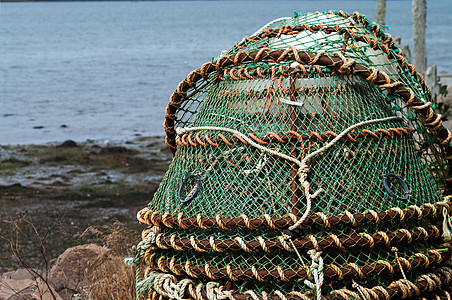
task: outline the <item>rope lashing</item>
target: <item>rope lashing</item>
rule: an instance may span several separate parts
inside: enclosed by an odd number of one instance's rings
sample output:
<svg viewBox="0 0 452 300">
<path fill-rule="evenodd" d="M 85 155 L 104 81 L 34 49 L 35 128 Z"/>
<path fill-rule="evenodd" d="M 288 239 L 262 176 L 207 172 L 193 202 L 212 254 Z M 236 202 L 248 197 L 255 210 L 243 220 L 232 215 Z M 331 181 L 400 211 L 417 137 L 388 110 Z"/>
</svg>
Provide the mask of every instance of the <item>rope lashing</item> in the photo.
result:
<svg viewBox="0 0 452 300">
<path fill-rule="evenodd" d="M 250 38 L 254 37 L 261 33 L 264 29 L 269 27 L 270 26 L 280 22 L 283 21 L 291 19 L 291 17 L 280 17 L 282 18 L 278 18 L 269 22 L 263 26 L 258 30 L 250 36 Z M 245 36 L 238 44 L 239 45 L 243 44 L 246 40 Z"/>
<path fill-rule="evenodd" d="M 323 284 L 324 277 L 323 270 L 323 266 L 324 266 L 322 257 L 321 256 L 321 251 L 317 252 L 314 248 L 308 251 L 308 253 L 312 261 L 310 268 L 310 271 L 314 279 L 314 283 L 310 281 L 307 278 L 304 282 L 305 284 L 316 292 L 316 296 L 317 300 L 321 300 L 321 288 Z"/>
<path fill-rule="evenodd" d="M 304 221 L 307 217 L 309 213 L 311 206 L 311 199 L 315 198 L 319 193 L 323 191 L 320 187 L 314 194 L 310 195 L 310 185 L 307 179 L 307 175 L 309 171 L 309 166 L 307 165 L 307 161 L 331 147 L 336 143 L 344 136 L 349 132 L 358 127 L 370 124 L 382 122 L 397 121 L 404 120 L 399 117 L 386 117 L 388 118 L 376 119 L 360 122 L 351 126 L 347 128 L 343 131 L 330 142 L 326 145 L 315 151 L 305 156 L 301 163 L 298 173 L 300 177 L 300 182 L 304 189 L 306 195 L 307 201 L 307 207 L 305 212 L 303 216 L 294 224 L 288 230 L 293 230 L 299 227 Z"/>
<path fill-rule="evenodd" d="M 156 226 L 152 226 L 148 231 L 146 236 L 141 240 L 135 248 L 134 246 L 135 255 L 134 264 L 139 265 L 147 249 L 148 249 L 154 244 L 155 244 L 156 237 L 160 232 L 160 227 Z"/>
<path fill-rule="evenodd" d="M 239 237 L 230 240 L 224 241 L 220 248 L 216 245 L 222 243 L 221 239 L 217 239 L 212 236 L 206 239 L 196 240 L 192 234 L 189 238 L 174 237 L 174 235 L 166 236 L 161 232 L 156 238 L 156 246 L 161 249 L 167 249 L 171 248 L 178 251 L 195 250 L 203 253 L 208 251 L 223 252 L 227 250 L 234 251 L 242 250 L 248 252 L 253 252 L 260 251 L 271 252 L 277 249 L 284 249 L 290 252 L 296 249 L 308 248 L 312 245 L 316 244 L 318 248 L 324 250 L 333 248 L 339 250 L 345 250 L 355 248 L 375 247 L 381 245 L 389 247 L 403 240 L 409 244 L 421 241 L 433 240 L 440 236 L 440 231 L 438 227 L 434 225 L 430 225 L 426 228 L 418 227 L 409 230 L 402 228 L 387 234 L 383 231 L 376 232 L 372 235 L 366 233 L 362 233 L 345 237 L 339 237 L 332 233 L 328 237 L 320 238 L 314 243 L 312 235 L 304 237 L 298 237 L 291 250 L 290 246 L 284 241 L 288 240 L 293 243 L 288 235 L 284 234 L 284 229 L 283 234 L 275 239 L 266 239 L 259 235 L 255 240 L 244 240 Z"/>
<path fill-rule="evenodd" d="M 156 237 L 160 232 L 160 227 L 156 226 L 152 226 L 151 228 L 145 230 L 146 234 L 141 241 L 137 245 L 132 248 L 135 255 L 133 262 L 136 266 L 136 271 L 137 293 L 136 295 L 137 299 L 140 299 L 141 293 L 144 291 L 150 291 L 152 284 L 152 278 L 147 278 L 141 282 L 140 289 L 138 283 L 139 283 L 140 273 L 141 268 L 140 265 L 142 261 L 146 254 L 146 251 L 152 247 L 156 242 Z"/>
<path fill-rule="evenodd" d="M 347 74 L 351 74 L 351 72 L 352 72 L 350 68 L 356 61 L 353 59 L 348 59 L 340 52 L 336 51 L 336 52 L 332 53 L 337 56 L 342 60 L 343 64 L 339 69 L 338 71 L 341 73 Z"/>
<path fill-rule="evenodd" d="M 353 287 L 359 291 L 359 295 L 347 289 L 335 290 L 326 295 L 328 299 L 333 295 L 340 295 L 345 299 L 367 299 L 371 300 L 380 299 L 391 299 L 388 290 L 393 294 L 401 296 L 402 293 L 411 294 L 417 296 L 422 292 L 430 293 L 440 288 L 442 284 L 449 285 L 452 279 L 452 271 L 449 267 L 451 262 L 446 262 L 445 265 L 437 269 L 432 273 L 424 274 L 418 277 L 416 284 L 410 281 L 398 280 L 384 287 L 380 285 L 370 288 L 366 288 L 353 281 Z M 241 295 L 236 292 L 223 289 L 226 287 L 220 285 L 216 282 L 208 282 L 205 287 L 202 283 L 195 286 L 193 282 L 185 279 L 185 281 L 173 282 L 179 286 L 179 290 L 188 291 L 192 299 L 200 300 L 204 299 L 213 300 L 223 300 L 227 299 L 232 300 L 237 299 L 232 295 Z M 313 298 L 306 296 L 311 293 L 304 293 L 293 291 L 285 295 L 284 293 L 276 289 L 273 293 L 274 296 L 279 296 L 274 298 L 263 291 L 261 292 L 262 300 L 275 299 L 283 300 L 290 296 L 296 296 L 303 300 L 308 300 Z M 144 280 L 152 281 L 154 286 L 155 278 L 160 275 L 166 275 L 163 273 L 153 272 Z M 253 290 L 247 290 L 242 295 L 250 295 L 254 300 L 257 295 Z M 138 291 L 141 295 L 145 294 L 142 289 L 142 284 L 140 281 L 137 286 Z M 203 296 L 203 289 L 207 297 Z M 155 299 L 151 297 L 146 297 L 146 299 Z M 207 292 L 208 289 L 213 292 Z M 352 297 L 343 297 L 347 295 Z"/>
<path fill-rule="evenodd" d="M 288 130 L 283 136 L 270 131 L 265 135 L 258 137 L 254 135 L 249 135 L 252 139 L 261 144 L 265 145 L 269 142 L 278 141 L 282 143 L 293 142 L 297 139 L 301 141 L 305 140 L 325 142 L 337 136 L 338 134 L 330 130 L 322 134 L 315 131 L 308 132 L 302 134 L 292 130 Z M 387 129 L 378 128 L 374 130 L 363 129 L 352 134 L 348 134 L 344 139 L 356 143 L 360 139 L 371 137 L 375 139 L 376 141 L 385 138 L 399 138 L 403 136 L 411 137 L 413 131 L 408 127 L 400 127 L 396 128 L 385 128 Z M 178 146 L 184 146 L 188 145 L 195 146 L 204 146 L 208 145 L 213 146 L 218 146 L 222 143 L 231 146 L 238 142 L 246 144 L 246 142 L 235 137 L 235 136 L 228 138 L 221 134 L 219 134 L 217 138 L 211 139 L 208 134 L 201 138 L 199 134 L 196 134 L 195 142 L 192 139 L 192 134 L 187 133 L 178 138 L 176 142 Z M 245 173 L 249 173 L 252 171 L 241 171 Z M 258 165 L 262 165 L 260 159 Z M 258 168 L 254 168 L 255 171 Z"/>
<path fill-rule="evenodd" d="M 312 13 L 274 20 L 192 72 L 177 86 L 167 106 L 164 126 L 167 144 L 172 148 L 173 162 L 151 201 L 137 215 L 141 223 L 162 228 L 142 257 L 136 269 L 139 299 L 241 300 L 315 300 L 319 299 L 368 300 L 433 297 L 451 299 L 452 269 L 448 265 L 452 256 L 452 208 L 450 199 L 440 202 L 445 195 L 452 195 L 452 135 L 441 123 L 428 88 L 381 25 L 374 24 L 355 12 L 352 16 L 340 11 Z M 216 126 L 196 131 L 196 126 Z M 142 233 L 142 240 L 148 236 L 149 228 Z"/>
<path fill-rule="evenodd" d="M 399 256 L 398 255 L 398 249 L 397 247 L 393 247 L 392 246 L 391 251 L 395 253 L 396 260 L 399 267 L 400 271 L 402 274 L 403 278 L 405 281 L 406 282 L 408 281 L 402 266 L 400 260 Z M 409 289 L 412 289 L 410 288 L 412 287 L 408 286 Z"/>
<path fill-rule="evenodd" d="M 368 292 L 365 288 L 361 286 L 356 282 L 353 279 L 352 287 L 358 290 L 359 294 L 360 295 L 362 300 L 372 300 L 372 299 Z"/>
<path fill-rule="evenodd" d="M 173 216 L 169 213 L 160 214 L 158 211 L 153 211 L 148 208 L 144 208 L 137 213 L 137 217 L 141 223 L 157 226 L 162 226 L 172 228 L 176 226 L 186 229 L 196 227 L 207 229 L 214 227 L 219 227 L 225 229 L 230 229 L 238 227 L 242 227 L 254 230 L 258 228 L 267 227 L 274 229 L 285 229 L 297 217 L 293 214 L 283 218 L 276 218 L 272 219 L 264 216 L 256 219 L 250 219 L 243 215 L 229 220 L 228 227 L 223 224 L 226 219 L 220 215 L 210 218 L 203 218 L 199 213 L 197 217 L 191 218 L 183 215 Z M 342 214 L 323 217 L 318 214 L 314 214 L 309 218 L 310 222 L 329 228 L 341 224 L 349 224 L 353 222 L 350 218 L 359 224 L 371 223 L 378 224 L 382 221 L 395 221 L 429 219 L 437 216 L 441 211 L 441 207 L 444 207 L 450 211 L 450 198 L 445 197 L 444 201 L 440 201 L 435 203 L 426 203 L 420 207 L 412 205 L 402 210 L 397 206 L 379 213 L 367 211 L 342 218 Z M 355 220 L 359 217 L 359 221 Z"/>
<path fill-rule="evenodd" d="M 176 133 L 179 137 L 188 132 L 195 131 L 209 130 L 212 131 L 222 131 L 231 133 L 241 138 L 254 147 L 262 151 L 281 158 L 285 159 L 294 163 L 299 166 L 298 171 L 299 181 L 304 190 L 306 197 L 306 210 L 299 220 L 288 229 L 293 230 L 300 226 L 308 216 L 310 212 L 312 199 L 316 198 L 324 189 L 320 188 L 311 195 L 310 184 L 307 180 L 307 175 L 309 171 L 308 160 L 330 148 L 349 132 L 359 127 L 375 123 L 395 121 L 399 121 L 403 120 L 402 118 L 393 116 L 379 119 L 374 119 L 360 122 L 349 127 L 344 130 L 331 141 L 327 144 L 319 149 L 307 155 L 300 161 L 295 158 L 279 152 L 272 150 L 257 143 L 243 133 L 233 129 L 229 128 L 213 126 L 201 126 L 186 128 L 176 127 Z"/>
<path fill-rule="evenodd" d="M 309 269 L 299 267 L 291 269 L 283 268 L 279 266 L 269 267 L 254 264 L 241 268 L 231 264 L 220 266 L 216 266 L 212 265 L 208 262 L 202 262 L 198 263 L 188 258 L 183 258 L 179 261 L 176 257 L 168 258 L 159 251 L 158 253 L 154 252 L 146 261 L 152 270 L 160 270 L 161 272 L 170 273 L 179 276 L 187 275 L 193 278 L 199 278 L 199 276 L 205 276 L 215 280 L 229 280 L 233 282 L 248 280 L 270 283 L 276 280 L 303 280 L 307 279 L 312 280 L 312 275 Z M 331 280 L 358 277 L 363 279 L 370 276 L 382 276 L 385 274 L 394 274 L 399 268 L 398 264 L 395 260 L 390 262 L 386 260 L 376 258 L 372 261 L 369 261 L 359 265 L 352 262 L 345 264 L 329 264 L 324 267 L 325 271 L 324 276 Z M 439 245 L 443 248 L 429 249 L 426 254 L 419 252 L 413 254 L 409 257 L 400 259 L 406 267 L 407 271 L 411 273 L 415 270 L 421 270 L 429 267 L 440 266 L 445 259 L 449 258 L 452 251 L 452 245 L 447 244 Z M 326 252 L 327 258 L 331 258 L 330 253 Z M 289 255 L 295 260 L 294 254 Z M 193 253 L 187 253 L 188 256 Z"/>
<path fill-rule="evenodd" d="M 183 279 L 178 282 L 173 275 L 155 272 L 151 272 L 148 277 L 137 283 L 137 291 L 142 295 L 147 293 L 152 287 L 158 294 L 171 299 L 181 300 L 185 299 L 184 296 L 186 290 L 192 288 L 194 285 L 193 281 L 189 279 Z M 231 292 L 223 290 L 223 287 L 217 282 L 208 282 L 205 287 L 208 300 L 215 300 L 234 299 Z M 200 292 L 203 287 L 203 284 L 199 284 L 196 288 L 197 293 L 199 291 L 198 299 L 203 299 Z"/>
</svg>

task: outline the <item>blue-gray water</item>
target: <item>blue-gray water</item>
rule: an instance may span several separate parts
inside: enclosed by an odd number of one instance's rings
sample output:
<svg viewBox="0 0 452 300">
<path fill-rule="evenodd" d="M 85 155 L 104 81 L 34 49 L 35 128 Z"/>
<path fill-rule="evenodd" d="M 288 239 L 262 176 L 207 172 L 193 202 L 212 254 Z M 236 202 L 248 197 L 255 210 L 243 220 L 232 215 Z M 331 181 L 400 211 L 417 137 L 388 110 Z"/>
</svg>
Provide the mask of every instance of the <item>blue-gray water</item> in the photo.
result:
<svg viewBox="0 0 452 300">
<path fill-rule="evenodd" d="M 50 2 L 28 3 L 0 3 L 0 144 L 19 144 L 42 143 L 53 141 L 97 139 L 123 140 L 138 135 L 164 135 L 162 126 L 165 108 L 169 97 L 179 83 L 191 71 L 240 40 L 246 35 L 250 35 L 267 22 L 276 18 L 293 15 L 293 10 L 301 13 L 334 9 L 348 12 L 359 11 L 373 21 L 377 1 L 179 1 L 166 2 Z M 452 72 L 452 54 L 450 41 L 452 1 L 430 0 L 428 6 L 427 48 L 429 65 L 437 64 L 440 72 Z M 411 1 L 387 1 L 386 21 L 391 27 L 388 32 L 394 36 L 402 35 L 402 43 L 411 43 Z"/>
</svg>

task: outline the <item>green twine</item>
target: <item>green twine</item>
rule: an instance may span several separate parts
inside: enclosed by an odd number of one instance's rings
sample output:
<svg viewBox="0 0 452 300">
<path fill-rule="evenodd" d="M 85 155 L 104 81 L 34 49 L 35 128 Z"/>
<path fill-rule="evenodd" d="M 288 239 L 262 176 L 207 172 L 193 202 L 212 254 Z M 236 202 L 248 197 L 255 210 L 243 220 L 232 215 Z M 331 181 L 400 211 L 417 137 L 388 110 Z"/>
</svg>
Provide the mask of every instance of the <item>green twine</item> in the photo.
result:
<svg viewBox="0 0 452 300">
<path fill-rule="evenodd" d="M 141 295 L 145 295 L 149 294 L 150 291 L 153 285 L 154 285 L 155 279 L 158 275 L 158 273 L 154 272 L 152 272 L 148 277 L 138 282 L 137 282 L 136 286 L 137 298 L 138 300 Z"/>
</svg>

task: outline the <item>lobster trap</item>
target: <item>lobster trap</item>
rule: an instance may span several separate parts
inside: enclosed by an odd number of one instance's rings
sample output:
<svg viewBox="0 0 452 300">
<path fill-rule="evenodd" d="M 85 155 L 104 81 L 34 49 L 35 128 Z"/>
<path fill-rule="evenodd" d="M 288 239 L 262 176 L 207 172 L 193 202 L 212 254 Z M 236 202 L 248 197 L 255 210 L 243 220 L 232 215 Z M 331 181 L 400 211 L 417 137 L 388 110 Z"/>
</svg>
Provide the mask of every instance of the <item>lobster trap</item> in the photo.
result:
<svg viewBox="0 0 452 300">
<path fill-rule="evenodd" d="M 166 111 L 165 127 L 167 144 L 174 152 L 172 164 L 149 205 L 138 213 L 138 220 L 151 226 L 142 232 L 142 242 L 136 247 L 137 281 L 137 297 L 155 299 L 237 300 L 336 299 L 450 298 L 452 268 L 448 263 L 451 252 L 449 223 L 451 183 L 450 178 L 451 136 L 434 110 L 431 94 L 422 77 L 405 58 L 390 35 L 358 13 L 349 15 L 341 11 L 328 11 L 278 19 L 236 44 L 228 51 L 189 74 L 172 95 Z"/>
</svg>

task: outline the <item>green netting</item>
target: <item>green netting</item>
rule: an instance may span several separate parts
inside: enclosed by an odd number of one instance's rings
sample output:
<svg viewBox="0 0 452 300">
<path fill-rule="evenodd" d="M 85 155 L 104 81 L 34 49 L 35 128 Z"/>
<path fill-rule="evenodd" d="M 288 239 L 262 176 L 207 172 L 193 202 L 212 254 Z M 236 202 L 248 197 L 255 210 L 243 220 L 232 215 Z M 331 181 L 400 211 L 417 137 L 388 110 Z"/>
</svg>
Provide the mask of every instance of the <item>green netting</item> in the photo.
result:
<svg viewBox="0 0 452 300">
<path fill-rule="evenodd" d="M 250 217 L 259 217 L 265 213 L 281 217 L 295 210 L 304 211 L 306 200 L 302 189 L 293 187 L 297 182 L 297 177 L 293 175 L 294 168 L 291 162 L 231 139 L 231 134 L 220 131 L 202 130 L 191 135 L 196 147 L 188 143 L 177 151 L 172 164 L 149 208 L 154 211 L 180 213 L 193 218 L 202 211 L 203 217 L 235 217 L 245 213 Z M 301 141 L 295 137 L 285 143 L 274 140 L 267 143 L 265 147 L 300 159 L 330 142 L 332 135 L 322 140 L 312 134 L 340 133 L 348 127 L 371 118 L 379 119 L 396 115 L 386 101 L 382 92 L 370 84 L 351 78 L 313 76 L 296 80 L 295 85 L 303 85 L 313 79 L 312 85 L 324 85 L 320 91 L 301 86 L 298 92 L 291 95 L 282 91 L 266 99 L 265 93 L 249 93 L 252 88 L 255 92 L 259 87 L 259 80 L 233 82 L 223 81 L 210 89 L 191 126 L 207 126 L 228 128 L 263 138 L 271 132 L 283 138 L 289 130 L 310 138 Z M 321 188 L 325 191 L 315 199 L 314 212 L 320 211 L 326 214 L 335 214 L 348 210 L 356 214 L 370 208 L 378 211 L 393 207 L 405 207 L 412 204 L 419 205 L 440 200 L 441 195 L 432 175 L 425 166 L 415 145 L 415 138 L 410 134 L 399 136 L 364 136 L 337 142 L 333 147 L 315 157 L 310 163 L 310 181 L 315 189 Z M 391 172 L 396 173 L 406 181 L 410 189 L 410 202 L 402 201 L 389 195 L 383 187 L 383 176 Z M 177 197 L 181 187 L 185 199 L 196 183 L 182 184 L 183 179 L 193 173 L 199 173 L 201 178 L 201 191 L 194 200 L 183 204 Z M 372 132 L 407 127 L 406 123 L 401 120 L 396 122 L 381 122 L 362 127 L 358 132 L 365 130 Z M 198 133 L 202 137 L 209 136 L 215 146 L 199 144 L 194 137 Z M 304 106 L 295 106 L 282 102 L 291 97 Z M 268 206 L 267 212 L 247 207 L 255 205 Z M 233 145 L 226 144 L 218 135 L 224 135 Z M 394 185 L 395 192 L 401 196 L 400 185 Z M 402 135 L 402 131 L 394 130 Z M 268 111 L 265 107 L 267 101 Z"/>
<path fill-rule="evenodd" d="M 406 283 L 396 281 L 406 277 L 412 284 L 422 286 L 422 275 L 449 257 L 450 247 L 441 237 L 443 215 L 449 212 L 448 202 L 441 203 L 449 170 L 445 156 L 449 136 L 430 107 L 430 94 L 421 77 L 402 55 L 390 36 L 358 14 L 350 16 L 341 11 L 300 15 L 281 21 L 238 43 L 226 53 L 192 73 L 179 86 L 168 105 L 165 126 L 167 142 L 175 151 L 172 163 L 148 207 L 139 213 L 140 221 L 155 226 L 145 231 L 137 255 L 137 264 L 143 263 L 151 273 L 146 272 L 139 286 L 143 297 L 193 298 L 214 300 L 222 297 L 264 299 L 268 295 L 282 299 L 289 296 L 298 299 L 321 293 L 331 298 L 342 297 L 341 290 L 358 292 L 354 281 L 367 288 L 379 286 L 387 292 L 402 293 Z M 324 267 L 314 264 L 313 253 L 321 255 Z M 325 276 L 323 281 L 313 275 L 317 270 Z M 304 279 L 316 283 L 317 289 L 304 283 Z M 383 298 L 387 295 L 380 291 L 377 297 Z"/>
</svg>

